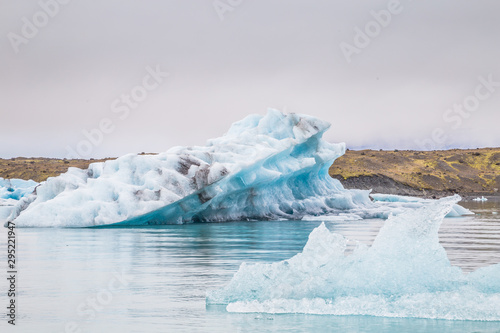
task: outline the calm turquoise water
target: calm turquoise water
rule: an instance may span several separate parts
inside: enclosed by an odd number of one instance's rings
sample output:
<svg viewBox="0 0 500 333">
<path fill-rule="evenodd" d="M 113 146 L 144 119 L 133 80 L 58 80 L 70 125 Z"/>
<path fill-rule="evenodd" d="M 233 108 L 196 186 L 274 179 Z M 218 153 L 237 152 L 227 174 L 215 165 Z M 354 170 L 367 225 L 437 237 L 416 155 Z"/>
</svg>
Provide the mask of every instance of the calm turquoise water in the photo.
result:
<svg viewBox="0 0 500 333">
<path fill-rule="evenodd" d="M 439 320 L 383 318 L 356 316 L 344 316 L 241 314 L 228 313 L 222 308 L 207 308 L 205 304 L 205 291 L 225 285 L 243 262 L 272 262 L 289 258 L 302 250 L 311 231 L 319 225 L 320 221 L 282 221 L 278 222 L 245 222 L 178 225 L 150 228 L 94 229 L 18 229 L 17 331 L 22 332 L 103 332 L 266 332 L 270 331 L 313 332 L 500 332 L 500 322 L 449 321 Z M 467 271 L 500 262 L 500 201 L 466 202 L 461 204 L 479 214 L 473 217 L 445 219 L 440 231 L 441 242 L 447 251 L 451 262 Z M 326 227 L 351 239 L 351 250 L 357 240 L 367 244 L 372 242 L 384 220 L 373 219 L 360 221 L 328 222 Z M 0 284 L 2 308 L 7 306 L 7 280 L 2 277 Z M 6 268 L 6 229 L 2 228 L 0 244 L 2 250 L 1 258 Z M 1 312 L 0 332 L 15 331 L 6 322 L 5 310 Z"/>
</svg>

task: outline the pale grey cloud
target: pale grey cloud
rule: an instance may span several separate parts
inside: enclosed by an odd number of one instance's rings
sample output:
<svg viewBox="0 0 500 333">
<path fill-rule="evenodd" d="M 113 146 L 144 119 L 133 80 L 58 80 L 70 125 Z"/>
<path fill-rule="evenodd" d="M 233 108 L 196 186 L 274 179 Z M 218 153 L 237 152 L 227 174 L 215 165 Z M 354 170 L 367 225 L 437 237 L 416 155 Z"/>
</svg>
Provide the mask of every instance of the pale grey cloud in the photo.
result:
<svg viewBox="0 0 500 333">
<path fill-rule="evenodd" d="M 11 32 L 22 36 L 23 16 L 30 20 L 41 10 L 39 2 L 0 1 L 0 75 L 1 106 L 0 157 L 23 156 L 44 156 L 65 157 L 68 145 L 74 147 L 85 138 L 81 131 L 96 129 L 103 118 L 111 118 L 116 128 L 91 150 L 93 156 L 117 156 L 128 152 L 163 151 L 175 145 L 204 144 L 206 139 L 222 135 L 231 123 L 251 113 L 265 113 L 268 107 L 313 115 L 332 122 L 332 128 L 326 136 L 329 141 L 345 141 L 351 148 L 419 148 L 417 142 L 429 139 L 436 128 L 442 128 L 447 140 L 434 143 L 437 148 L 457 147 L 500 146 L 500 135 L 497 129 L 500 100 L 500 88 L 485 100 L 456 128 L 442 118 L 446 110 L 473 93 L 480 76 L 491 76 L 500 82 L 499 3 L 495 1 L 400 1 L 401 10 L 348 63 L 340 47 L 341 42 L 354 44 L 355 27 L 362 29 L 375 18 L 371 11 L 387 10 L 390 1 L 273 1 L 263 0 L 243 1 L 225 14 L 222 22 L 213 6 L 214 1 L 72 1 L 59 7 L 58 11 L 26 44 L 19 44 L 17 54 L 8 38 Z M 171 75 L 122 120 L 112 110 L 112 102 L 140 84 L 148 68 L 158 65 Z M 46 5 L 57 0 L 40 0 Z"/>
</svg>

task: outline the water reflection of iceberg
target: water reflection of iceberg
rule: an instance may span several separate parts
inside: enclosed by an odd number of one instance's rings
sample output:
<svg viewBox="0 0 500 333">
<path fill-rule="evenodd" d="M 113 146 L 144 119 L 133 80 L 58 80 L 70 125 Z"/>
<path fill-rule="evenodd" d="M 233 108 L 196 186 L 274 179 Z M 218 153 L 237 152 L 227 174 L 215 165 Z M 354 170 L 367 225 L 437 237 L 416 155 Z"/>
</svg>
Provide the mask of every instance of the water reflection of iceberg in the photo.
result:
<svg viewBox="0 0 500 333">
<path fill-rule="evenodd" d="M 301 253 L 287 260 L 270 264 L 243 264 L 228 285 L 219 290 L 209 291 L 207 298 L 207 304 L 228 304 L 226 310 L 236 312 L 299 313 L 346 315 L 362 315 L 475 320 L 500 320 L 500 264 L 481 268 L 469 274 L 464 274 L 460 268 L 451 266 L 444 250 L 439 243 L 438 230 L 442 220 L 460 198 L 456 196 L 436 201 L 415 210 L 408 210 L 401 215 L 389 217 L 371 247 L 360 246 L 349 257 L 344 254 L 347 240 L 343 236 L 330 232 L 323 224 L 311 232 L 308 242 Z"/>
</svg>

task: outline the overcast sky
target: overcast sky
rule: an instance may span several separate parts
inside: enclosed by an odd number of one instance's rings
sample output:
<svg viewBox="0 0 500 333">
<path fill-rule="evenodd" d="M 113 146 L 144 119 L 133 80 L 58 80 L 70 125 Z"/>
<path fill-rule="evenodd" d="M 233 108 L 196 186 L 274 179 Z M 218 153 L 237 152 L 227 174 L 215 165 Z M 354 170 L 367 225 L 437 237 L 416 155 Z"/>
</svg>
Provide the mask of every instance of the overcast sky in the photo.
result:
<svg viewBox="0 0 500 333">
<path fill-rule="evenodd" d="M 265 114 L 269 107 L 288 112 L 309 114 L 331 122 L 332 126 L 324 137 L 330 142 L 345 142 L 349 148 L 417 149 L 500 146 L 500 2 L 496 0 L 474 1 L 457 0 L 439 1 L 343 1 L 252 0 L 102 1 L 64 0 L 20 1 L 0 0 L 0 104 L 0 157 L 30 156 L 69 157 L 70 151 L 83 157 L 117 156 L 133 152 L 161 152 L 177 145 L 204 145 L 207 139 L 223 135 L 232 123 L 252 113 Z"/>
</svg>

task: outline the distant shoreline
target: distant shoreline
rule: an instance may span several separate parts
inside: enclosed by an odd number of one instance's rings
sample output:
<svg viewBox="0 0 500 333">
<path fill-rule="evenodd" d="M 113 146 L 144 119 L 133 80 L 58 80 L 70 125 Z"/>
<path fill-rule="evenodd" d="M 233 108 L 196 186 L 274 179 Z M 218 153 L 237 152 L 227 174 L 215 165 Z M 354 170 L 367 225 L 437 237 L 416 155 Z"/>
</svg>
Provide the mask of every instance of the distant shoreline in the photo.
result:
<svg viewBox="0 0 500 333">
<path fill-rule="evenodd" d="M 383 193 L 435 198 L 451 195 L 457 193 L 465 197 L 478 196 L 500 196 L 500 148 L 480 148 L 478 149 L 457 149 L 433 151 L 417 151 L 407 150 L 381 151 L 373 150 L 347 151 L 345 155 L 336 160 L 329 170 L 331 176 L 340 180 L 345 187 L 351 189 L 373 189 L 373 193 Z"/>
<path fill-rule="evenodd" d="M 395 150 L 391 151 L 383 150 L 349 150 L 334 162 L 329 171 L 330 175 L 339 180 L 348 189 L 373 189 L 373 193 L 382 193 L 428 197 L 441 197 L 457 193 L 463 196 L 500 196 L 500 148 L 480 148 L 478 149 L 459 149 L 432 151 Z M 86 169 L 90 163 L 112 160 L 116 158 L 92 159 L 71 159 L 33 158 L 18 157 L 10 159 L 0 159 L 0 177 L 5 178 L 31 179 L 40 182 L 65 172 L 71 167 Z"/>
</svg>

